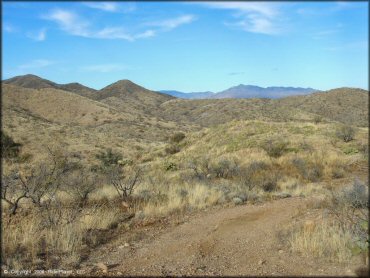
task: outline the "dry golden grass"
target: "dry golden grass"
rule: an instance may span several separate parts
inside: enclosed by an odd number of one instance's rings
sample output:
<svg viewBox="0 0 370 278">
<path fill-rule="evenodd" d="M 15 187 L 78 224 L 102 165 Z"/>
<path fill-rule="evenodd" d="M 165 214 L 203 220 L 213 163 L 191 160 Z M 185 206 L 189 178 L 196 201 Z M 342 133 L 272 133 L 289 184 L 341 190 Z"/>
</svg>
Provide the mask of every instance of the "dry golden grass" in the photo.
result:
<svg viewBox="0 0 370 278">
<path fill-rule="evenodd" d="M 351 251 L 352 241 L 353 239 L 351 234 L 337 223 L 331 223 L 327 221 L 318 222 L 310 221 L 306 221 L 299 230 L 293 233 L 289 241 L 293 251 L 298 252 L 305 256 L 310 256 L 327 259 L 340 262 L 348 261 L 352 257 Z"/>
</svg>

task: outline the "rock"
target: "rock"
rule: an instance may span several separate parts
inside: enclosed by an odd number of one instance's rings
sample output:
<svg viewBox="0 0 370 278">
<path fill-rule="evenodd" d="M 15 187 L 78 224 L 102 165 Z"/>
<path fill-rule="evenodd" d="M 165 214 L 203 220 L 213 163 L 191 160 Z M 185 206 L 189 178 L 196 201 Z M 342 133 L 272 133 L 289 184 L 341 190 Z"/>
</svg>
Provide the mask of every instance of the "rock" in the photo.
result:
<svg viewBox="0 0 370 278">
<path fill-rule="evenodd" d="M 130 245 L 130 244 L 126 242 L 125 244 L 124 242 L 124 247 L 129 247 Z"/>
<path fill-rule="evenodd" d="M 265 264 L 266 261 L 264 260 L 259 260 L 258 262 L 258 266 L 259 265 Z"/>
<path fill-rule="evenodd" d="M 103 263 L 100 262 L 95 265 L 104 273 L 108 273 L 108 269 L 107 265 L 106 265 Z"/>
<path fill-rule="evenodd" d="M 239 205 L 243 204 L 243 200 L 242 199 L 238 197 L 234 197 L 232 200 L 235 205 Z"/>
<path fill-rule="evenodd" d="M 278 254 L 282 254 L 284 252 L 281 248 L 278 252 L 280 253 Z"/>
</svg>

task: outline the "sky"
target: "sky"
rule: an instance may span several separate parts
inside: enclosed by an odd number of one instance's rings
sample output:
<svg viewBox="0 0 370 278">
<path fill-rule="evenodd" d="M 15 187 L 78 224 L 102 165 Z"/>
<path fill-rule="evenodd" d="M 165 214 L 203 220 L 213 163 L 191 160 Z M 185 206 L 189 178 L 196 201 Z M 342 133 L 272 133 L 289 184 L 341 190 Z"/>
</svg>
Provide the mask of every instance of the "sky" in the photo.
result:
<svg viewBox="0 0 370 278">
<path fill-rule="evenodd" d="M 175 2 L 2 2 L 2 80 L 25 74 L 34 74 L 58 83 L 78 82 L 98 90 L 118 80 L 128 79 L 151 90 L 176 90 L 184 92 L 219 91 L 241 84 L 255 85 L 263 87 L 278 86 L 309 87 L 324 90 L 341 87 L 355 87 L 368 89 L 368 20 L 368 2 Z"/>
</svg>

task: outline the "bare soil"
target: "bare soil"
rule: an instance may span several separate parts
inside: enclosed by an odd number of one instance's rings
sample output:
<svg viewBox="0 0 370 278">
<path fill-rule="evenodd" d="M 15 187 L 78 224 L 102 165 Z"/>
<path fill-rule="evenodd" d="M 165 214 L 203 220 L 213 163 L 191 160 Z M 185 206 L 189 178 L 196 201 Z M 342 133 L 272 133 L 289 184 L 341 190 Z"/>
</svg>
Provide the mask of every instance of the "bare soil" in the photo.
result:
<svg viewBox="0 0 370 278">
<path fill-rule="evenodd" d="M 293 197 L 254 205 L 250 204 L 226 208 L 215 208 L 185 217 L 183 223 L 176 222 L 157 224 L 151 227 L 126 233 L 105 245 L 101 246 L 91 253 L 88 260 L 84 262 L 81 269 L 85 274 L 124 275 L 148 275 L 153 276 L 194 275 L 231 276 L 242 275 L 264 275 L 297 276 L 301 275 L 356 276 L 358 269 L 363 263 L 359 256 L 346 264 L 342 264 L 323 259 L 311 258 L 291 252 L 287 241 L 286 232 L 294 223 L 317 215 L 314 210 L 308 211 L 306 205 L 309 199 L 305 198 Z"/>
</svg>

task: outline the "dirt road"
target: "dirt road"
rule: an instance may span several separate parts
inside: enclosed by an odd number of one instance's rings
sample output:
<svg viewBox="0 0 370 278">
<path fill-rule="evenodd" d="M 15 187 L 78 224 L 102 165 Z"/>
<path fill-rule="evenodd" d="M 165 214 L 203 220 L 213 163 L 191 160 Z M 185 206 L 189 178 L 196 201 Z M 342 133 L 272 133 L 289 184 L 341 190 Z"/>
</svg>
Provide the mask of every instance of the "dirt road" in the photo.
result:
<svg viewBox="0 0 370 278">
<path fill-rule="evenodd" d="M 165 228 L 161 231 L 149 231 L 140 240 L 125 242 L 128 238 L 123 237 L 94 251 L 85 265 L 93 265 L 101 262 L 108 267 L 108 273 L 123 275 L 212 275 L 295 275 L 355 275 L 356 264 L 348 265 L 328 262 L 291 253 L 285 239 L 281 232 L 286 227 L 297 220 L 297 211 L 305 206 L 306 199 L 296 197 L 278 200 L 258 205 L 246 205 L 229 208 L 217 209 L 201 213 L 188 219 L 185 223 L 175 226 Z"/>
</svg>

